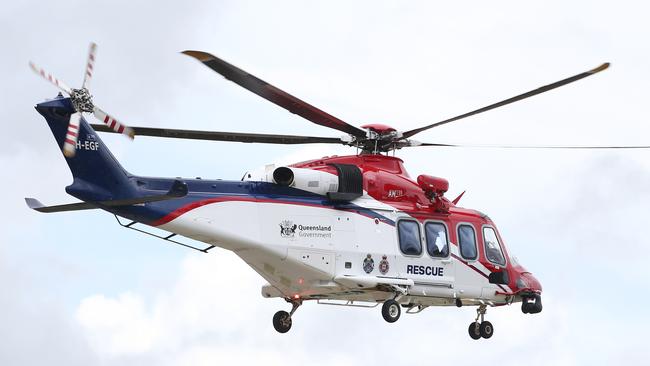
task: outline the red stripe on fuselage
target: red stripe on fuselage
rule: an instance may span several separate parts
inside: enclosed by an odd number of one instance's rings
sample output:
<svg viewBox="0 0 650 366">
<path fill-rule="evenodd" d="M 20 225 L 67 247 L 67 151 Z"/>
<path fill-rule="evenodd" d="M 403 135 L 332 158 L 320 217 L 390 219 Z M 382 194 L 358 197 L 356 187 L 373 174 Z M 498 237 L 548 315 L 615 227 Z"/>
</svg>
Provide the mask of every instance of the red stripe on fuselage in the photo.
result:
<svg viewBox="0 0 650 366">
<path fill-rule="evenodd" d="M 478 273 L 487 279 L 489 279 L 489 276 L 485 274 L 480 270 L 474 266 L 466 262 L 465 262 L 459 257 L 457 255 L 451 254 L 451 256 L 458 260 L 460 262 L 464 264 Z M 507 291 L 502 285 L 498 284 L 496 285 L 503 290 L 505 292 Z"/>
<path fill-rule="evenodd" d="M 152 226 L 157 226 L 165 224 L 190 211 L 199 207 L 213 203 L 228 201 L 243 201 L 252 202 L 256 200 L 251 197 L 241 197 L 223 196 L 225 197 L 220 197 L 208 199 L 197 201 L 181 207 L 177 209 L 163 217 L 157 220 L 150 224 Z"/>
</svg>

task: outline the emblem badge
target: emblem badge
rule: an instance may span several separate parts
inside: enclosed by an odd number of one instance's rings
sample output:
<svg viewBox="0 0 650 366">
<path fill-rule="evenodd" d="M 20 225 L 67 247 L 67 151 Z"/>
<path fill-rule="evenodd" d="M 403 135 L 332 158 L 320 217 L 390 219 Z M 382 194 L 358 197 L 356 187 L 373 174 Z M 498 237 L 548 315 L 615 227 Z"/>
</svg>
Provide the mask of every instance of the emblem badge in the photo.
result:
<svg viewBox="0 0 650 366">
<path fill-rule="evenodd" d="M 372 272 L 374 268 L 374 260 L 372 259 L 371 254 L 367 254 L 367 257 L 364 259 L 363 264 L 363 270 L 368 274 Z"/>
<path fill-rule="evenodd" d="M 379 264 L 378 268 L 381 274 L 386 274 L 389 270 L 390 266 L 386 255 L 383 255 L 382 259 Z"/>
<path fill-rule="evenodd" d="M 297 226 L 296 224 L 289 220 L 284 220 L 279 225 L 281 229 L 280 232 L 281 236 L 287 238 L 294 237 Z"/>
</svg>

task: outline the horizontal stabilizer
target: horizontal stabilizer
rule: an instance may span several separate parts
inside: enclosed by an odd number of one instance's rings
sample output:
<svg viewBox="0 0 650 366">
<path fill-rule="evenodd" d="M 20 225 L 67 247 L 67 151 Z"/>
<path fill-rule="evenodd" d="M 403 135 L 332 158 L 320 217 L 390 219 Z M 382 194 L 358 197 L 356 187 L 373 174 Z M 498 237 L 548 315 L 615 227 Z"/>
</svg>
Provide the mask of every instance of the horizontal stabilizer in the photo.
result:
<svg viewBox="0 0 650 366">
<path fill-rule="evenodd" d="M 84 202 L 51 206 L 47 206 L 43 205 L 40 201 L 34 198 L 25 198 L 28 207 L 39 212 L 46 213 L 59 212 L 72 211 L 94 209 L 99 208 L 95 205 L 90 203 Z"/>
<path fill-rule="evenodd" d="M 36 199 L 32 198 L 25 198 L 28 207 L 39 212 L 47 213 L 73 211 L 122 206 L 127 206 L 152 202 L 167 200 L 186 196 L 188 192 L 187 184 L 179 180 L 175 180 L 172 186 L 166 194 L 140 197 L 127 199 L 90 202 L 82 202 L 50 206 L 46 206 Z"/>
</svg>

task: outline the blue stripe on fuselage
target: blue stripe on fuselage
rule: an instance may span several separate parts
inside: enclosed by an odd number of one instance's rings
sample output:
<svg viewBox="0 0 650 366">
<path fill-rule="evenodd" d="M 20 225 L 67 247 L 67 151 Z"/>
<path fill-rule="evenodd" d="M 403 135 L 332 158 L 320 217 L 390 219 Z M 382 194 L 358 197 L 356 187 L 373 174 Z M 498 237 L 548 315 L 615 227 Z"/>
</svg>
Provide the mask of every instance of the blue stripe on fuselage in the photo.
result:
<svg viewBox="0 0 650 366">
<path fill-rule="evenodd" d="M 265 182 L 237 181 L 209 180 L 195 179 L 182 180 L 188 185 L 188 195 L 184 197 L 162 201 L 154 202 L 139 206 L 135 205 L 121 208 L 111 208 L 106 210 L 129 219 L 147 224 L 153 223 L 184 207 L 201 201 L 224 197 L 232 197 L 235 201 L 237 197 L 259 199 L 266 202 L 276 200 L 280 203 L 289 204 L 293 202 L 297 205 L 307 205 L 353 212 L 372 218 L 376 218 L 389 225 L 395 225 L 392 220 L 370 209 L 351 203 L 332 202 L 324 196 L 310 192 Z M 142 197 L 166 193 L 176 179 L 164 178 L 137 177 L 133 176 L 131 180 Z"/>
</svg>

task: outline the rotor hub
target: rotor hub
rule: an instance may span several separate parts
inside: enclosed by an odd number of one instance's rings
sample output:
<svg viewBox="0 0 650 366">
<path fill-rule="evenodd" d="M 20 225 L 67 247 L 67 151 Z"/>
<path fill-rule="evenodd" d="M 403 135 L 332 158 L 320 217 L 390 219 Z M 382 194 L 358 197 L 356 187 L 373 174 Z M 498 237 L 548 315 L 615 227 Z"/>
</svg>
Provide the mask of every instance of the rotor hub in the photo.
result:
<svg viewBox="0 0 650 366">
<path fill-rule="evenodd" d="M 87 112 L 92 113 L 94 110 L 94 105 L 92 101 L 92 96 L 86 88 L 82 88 L 80 89 L 72 89 L 71 98 L 72 103 L 76 111 L 81 112 Z"/>
<path fill-rule="evenodd" d="M 387 125 L 381 124 L 368 124 L 360 126 L 366 130 L 366 139 L 356 139 L 354 145 L 362 149 L 364 153 L 375 154 L 386 152 L 408 146 L 408 142 L 402 138 L 402 133 Z"/>
</svg>

